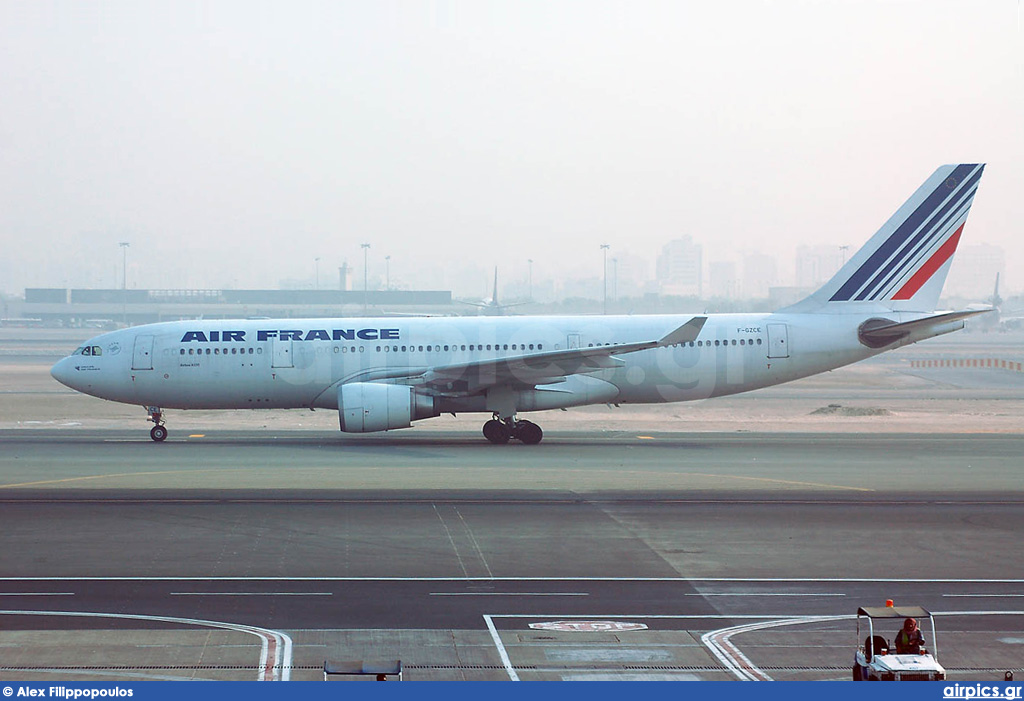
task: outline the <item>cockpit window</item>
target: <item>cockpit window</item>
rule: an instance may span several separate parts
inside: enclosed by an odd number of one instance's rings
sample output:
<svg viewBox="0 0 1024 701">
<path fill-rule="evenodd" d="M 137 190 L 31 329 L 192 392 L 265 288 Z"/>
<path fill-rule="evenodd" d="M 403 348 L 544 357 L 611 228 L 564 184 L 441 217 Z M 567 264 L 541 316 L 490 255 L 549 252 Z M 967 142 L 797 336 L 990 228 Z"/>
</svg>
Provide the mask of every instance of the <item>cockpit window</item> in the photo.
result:
<svg viewBox="0 0 1024 701">
<path fill-rule="evenodd" d="M 76 349 L 71 355 L 96 356 L 102 356 L 102 348 L 99 346 L 84 346 Z"/>
</svg>

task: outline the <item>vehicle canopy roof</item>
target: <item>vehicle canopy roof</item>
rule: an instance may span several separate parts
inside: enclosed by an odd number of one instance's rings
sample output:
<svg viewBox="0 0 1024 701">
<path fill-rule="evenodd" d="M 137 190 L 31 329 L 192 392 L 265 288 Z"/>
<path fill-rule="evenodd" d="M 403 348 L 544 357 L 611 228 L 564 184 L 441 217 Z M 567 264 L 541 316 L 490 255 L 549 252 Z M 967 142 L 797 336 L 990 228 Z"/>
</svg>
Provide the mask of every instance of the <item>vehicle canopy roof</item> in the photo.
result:
<svg viewBox="0 0 1024 701">
<path fill-rule="evenodd" d="M 877 607 L 860 607 L 857 612 L 857 616 L 866 616 L 870 618 L 888 619 L 909 618 L 931 618 L 931 614 L 925 609 L 919 606 L 902 606 L 898 607 L 884 606 Z"/>
</svg>

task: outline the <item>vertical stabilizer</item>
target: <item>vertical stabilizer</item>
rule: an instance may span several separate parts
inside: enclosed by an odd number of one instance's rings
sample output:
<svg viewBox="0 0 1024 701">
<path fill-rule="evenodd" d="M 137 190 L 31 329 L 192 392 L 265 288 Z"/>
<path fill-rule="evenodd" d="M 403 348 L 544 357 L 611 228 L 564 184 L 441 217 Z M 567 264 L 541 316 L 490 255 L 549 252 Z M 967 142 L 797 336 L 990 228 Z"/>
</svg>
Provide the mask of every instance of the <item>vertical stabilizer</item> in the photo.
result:
<svg viewBox="0 0 1024 701">
<path fill-rule="evenodd" d="M 784 311 L 842 313 L 881 310 L 931 312 L 935 309 L 984 169 L 984 164 L 943 165 L 900 207 L 868 242 L 818 291 Z"/>
</svg>

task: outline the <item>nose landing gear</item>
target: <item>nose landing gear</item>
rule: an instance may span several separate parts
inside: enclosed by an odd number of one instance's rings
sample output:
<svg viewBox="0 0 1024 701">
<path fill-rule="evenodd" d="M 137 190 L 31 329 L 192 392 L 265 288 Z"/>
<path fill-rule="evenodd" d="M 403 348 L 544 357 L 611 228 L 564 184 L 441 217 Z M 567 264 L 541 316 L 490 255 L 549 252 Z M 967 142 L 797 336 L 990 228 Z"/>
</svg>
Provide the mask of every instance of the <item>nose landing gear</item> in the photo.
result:
<svg viewBox="0 0 1024 701">
<path fill-rule="evenodd" d="M 543 437 L 543 431 L 538 425 L 526 420 L 518 420 L 513 417 L 508 419 L 502 419 L 494 418 L 486 422 L 483 427 L 483 434 L 491 444 L 507 444 L 512 438 L 517 439 L 528 445 L 534 445 L 540 443 Z"/>
<path fill-rule="evenodd" d="M 168 431 L 163 423 L 161 408 L 149 406 L 145 408 L 149 415 L 149 420 L 155 424 L 150 433 L 151 439 L 156 442 L 162 442 L 168 437 Z"/>
</svg>

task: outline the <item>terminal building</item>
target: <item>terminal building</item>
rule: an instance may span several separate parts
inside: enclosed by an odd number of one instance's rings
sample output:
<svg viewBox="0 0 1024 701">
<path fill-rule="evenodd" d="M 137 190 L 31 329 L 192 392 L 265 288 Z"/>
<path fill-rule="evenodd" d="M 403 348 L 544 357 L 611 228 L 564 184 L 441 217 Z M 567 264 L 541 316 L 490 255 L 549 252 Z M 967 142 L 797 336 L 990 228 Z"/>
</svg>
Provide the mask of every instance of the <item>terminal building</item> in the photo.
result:
<svg viewBox="0 0 1024 701">
<path fill-rule="evenodd" d="M 118 326 L 187 319 L 335 317 L 413 314 L 452 314 L 456 312 L 450 291 L 371 290 L 366 292 L 346 290 L 117 289 L 27 288 L 23 300 L 4 300 L 3 318 L 5 325 L 31 325 L 112 328 Z"/>
</svg>

